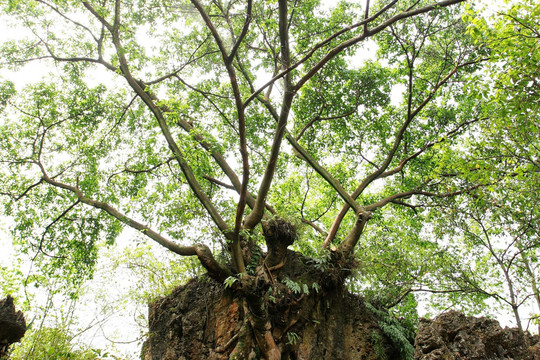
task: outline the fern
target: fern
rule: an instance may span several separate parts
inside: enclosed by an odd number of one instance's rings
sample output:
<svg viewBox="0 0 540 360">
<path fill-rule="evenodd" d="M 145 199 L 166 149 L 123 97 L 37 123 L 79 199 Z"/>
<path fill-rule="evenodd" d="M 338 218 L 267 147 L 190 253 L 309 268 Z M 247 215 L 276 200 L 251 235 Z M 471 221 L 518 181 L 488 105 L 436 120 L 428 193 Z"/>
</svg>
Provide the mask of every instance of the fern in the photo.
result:
<svg viewBox="0 0 540 360">
<path fill-rule="evenodd" d="M 260 260 L 262 256 L 261 251 L 259 247 L 255 247 L 255 250 L 254 250 L 249 263 L 246 267 L 246 272 L 249 274 L 254 275 L 255 272 Z"/>
<path fill-rule="evenodd" d="M 371 334 L 371 342 L 372 342 L 377 359 L 382 360 L 387 360 L 388 358 L 383 345 L 384 340 L 380 333 L 374 330 Z"/>
<path fill-rule="evenodd" d="M 297 333 L 293 332 L 287 332 L 287 336 L 288 340 L 287 344 L 289 345 L 293 345 L 297 343 L 299 341 L 300 337 Z"/>
<path fill-rule="evenodd" d="M 413 337 L 413 331 L 402 324 L 397 319 L 387 312 L 379 310 L 374 307 L 370 304 L 366 302 L 366 307 L 376 316 L 381 320 L 378 323 L 383 332 L 398 350 L 402 360 L 413 360 L 414 352 L 414 348 L 409 339 Z M 378 338 L 372 334 L 372 340 L 376 348 L 379 344 L 380 348 L 381 341 L 380 337 Z M 384 357 L 377 354 L 380 358 L 384 359 Z"/>
<path fill-rule="evenodd" d="M 284 284 L 294 293 L 297 294 L 301 294 L 302 292 L 302 286 L 298 283 L 294 281 L 287 277 L 286 276 L 283 280 Z"/>
<path fill-rule="evenodd" d="M 397 326 L 394 324 L 390 324 L 384 321 L 380 321 L 379 324 L 385 335 L 389 337 L 391 341 L 398 349 L 402 360 L 412 360 L 414 353 L 414 348 L 407 338 L 405 334 L 408 331 L 401 326 Z"/>
<path fill-rule="evenodd" d="M 232 276 L 228 276 L 224 281 L 225 288 L 230 288 L 238 279 Z"/>
</svg>

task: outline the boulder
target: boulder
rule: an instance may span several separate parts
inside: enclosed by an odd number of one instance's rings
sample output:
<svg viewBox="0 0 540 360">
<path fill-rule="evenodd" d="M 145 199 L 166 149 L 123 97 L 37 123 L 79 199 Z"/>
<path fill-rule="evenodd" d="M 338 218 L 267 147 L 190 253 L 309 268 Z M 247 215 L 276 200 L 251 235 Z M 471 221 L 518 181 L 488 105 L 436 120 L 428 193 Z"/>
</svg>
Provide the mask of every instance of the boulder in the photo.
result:
<svg viewBox="0 0 540 360">
<path fill-rule="evenodd" d="M 9 350 L 9 346 L 15 342 L 19 342 L 26 332 L 26 322 L 23 313 L 20 311 L 16 311 L 12 298 L 9 294 L 6 299 L 0 300 L 0 359 L 3 359 L 7 354 Z"/>
<path fill-rule="evenodd" d="M 460 359 L 477 360 L 540 360 L 540 347 L 538 335 L 532 336 L 527 332 L 522 332 L 518 329 L 504 328 L 495 320 L 484 317 L 477 318 L 467 316 L 457 311 L 450 311 L 440 315 L 433 320 L 421 319 L 415 341 L 415 352 L 414 359 L 419 360 L 456 360 Z"/>
</svg>

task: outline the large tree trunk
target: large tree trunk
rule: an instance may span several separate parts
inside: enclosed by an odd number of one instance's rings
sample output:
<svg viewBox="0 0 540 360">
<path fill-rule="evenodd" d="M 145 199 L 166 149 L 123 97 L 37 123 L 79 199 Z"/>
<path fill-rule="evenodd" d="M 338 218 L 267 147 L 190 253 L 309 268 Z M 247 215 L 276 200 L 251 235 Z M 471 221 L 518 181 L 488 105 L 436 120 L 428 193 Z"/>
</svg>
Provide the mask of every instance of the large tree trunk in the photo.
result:
<svg viewBox="0 0 540 360">
<path fill-rule="evenodd" d="M 399 359 L 398 352 L 384 335 L 375 316 L 366 306 L 362 299 L 347 292 L 342 283 L 341 270 L 324 268 L 329 264 L 322 264 L 287 250 L 284 256 L 272 257 L 273 269 L 263 264 L 267 278 L 262 282 L 263 274 L 251 275 L 247 281 L 243 278 L 237 281 L 239 285 L 228 288 L 206 276 L 192 280 L 169 295 L 151 304 L 149 310 L 149 336 L 143 349 L 143 359 L 148 360 L 209 359 L 377 359 Z M 242 282 L 250 283 L 252 287 L 242 286 Z"/>
</svg>

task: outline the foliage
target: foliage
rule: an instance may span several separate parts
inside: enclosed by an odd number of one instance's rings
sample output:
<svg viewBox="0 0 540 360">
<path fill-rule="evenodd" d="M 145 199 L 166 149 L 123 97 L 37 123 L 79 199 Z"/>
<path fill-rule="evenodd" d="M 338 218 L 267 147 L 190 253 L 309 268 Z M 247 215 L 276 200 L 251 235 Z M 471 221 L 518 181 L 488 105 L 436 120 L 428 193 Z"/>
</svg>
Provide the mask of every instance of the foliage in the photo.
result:
<svg viewBox="0 0 540 360">
<path fill-rule="evenodd" d="M 232 276 L 228 276 L 230 277 L 226 278 L 224 282 L 225 288 L 230 288 L 238 279 Z"/>
<path fill-rule="evenodd" d="M 406 360 L 413 359 L 414 352 L 413 341 L 415 332 L 413 326 L 397 319 L 389 313 L 375 308 L 371 303 L 366 303 L 367 308 L 380 319 L 379 324 L 383 333 L 389 338 L 392 343 L 399 351 L 401 359 Z M 379 334 L 377 333 L 372 334 L 372 339 L 376 348 L 380 347 L 381 339 Z"/>
<path fill-rule="evenodd" d="M 277 93 L 247 102 L 258 79 L 274 72 L 278 40 L 278 23 L 268 20 L 278 4 L 264 3 L 254 5 L 253 32 L 246 33 L 245 44 L 237 49 L 242 55 L 235 64 L 240 80 L 221 81 L 233 69 L 218 65 L 221 40 L 204 19 L 204 14 L 223 11 L 214 5 L 200 10 L 203 20 L 185 17 L 174 8 L 155 8 L 143 2 L 121 9 L 122 29 L 109 29 L 114 9 L 94 9 L 88 4 L 79 8 L 70 2 L 55 5 L 12 1 L 3 10 L 14 18 L 33 15 L 34 21 L 26 25 L 38 32 L 45 31 L 29 55 L 11 50 L 14 43 L 8 43 L 2 51 L 13 66 L 37 56 L 51 59 L 66 76 L 58 83 L 50 77 L 11 98 L 10 114 L 25 109 L 17 121 L 3 124 L 4 156 L 7 165 L 2 191 L 8 198 L 7 211 L 17 218 L 16 237 L 22 239 L 39 239 L 32 243 L 21 241 L 51 261 L 50 269 L 69 269 L 71 263 L 76 279 L 88 277 L 96 255 L 93 249 L 102 241 L 112 242 L 118 236 L 122 223 L 145 232 L 144 227 L 172 238 L 197 241 L 208 227 L 201 225 L 211 219 L 229 242 L 232 238 L 228 223 L 244 206 L 230 201 L 234 193 L 221 186 L 223 176 L 233 183 L 236 192 L 253 191 L 264 175 L 274 172 L 268 166 L 268 152 L 279 143 L 262 141 L 276 130 L 273 118 L 280 101 Z M 345 46 L 342 52 L 326 61 L 314 43 L 322 41 L 324 50 L 343 45 L 346 39 L 359 39 L 360 28 L 326 41 L 339 24 L 353 23 L 361 17 L 353 4 L 317 11 L 331 21 L 299 21 L 319 7 L 317 2 L 306 2 L 293 8 L 298 19 L 291 22 L 290 51 L 298 56 L 308 53 L 305 68 L 324 60 L 320 71 L 305 74 L 293 69 L 287 81 L 298 82 L 297 98 L 291 104 L 290 126 L 296 138 L 283 134 L 297 152 L 282 151 L 270 189 L 259 189 L 280 217 L 292 213 L 314 228 L 301 241 L 312 245 L 322 240 L 318 229 L 330 228 L 338 209 L 339 198 L 347 195 L 335 186 L 351 188 L 365 177 L 371 182 L 408 160 L 406 182 L 391 178 L 385 190 L 357 195 L 360 206 L 383 207 L 391 195 L 418 189 L 439 191 L 440 185 L 422 185 L 436 168 L 431 153 L 441 134 L 453 135 L 458 128 L 466 129 L 467 121 L 459 118 L 473 106 L 462 100 L 456 84 L 437 95 L 442 106 L 430 101 L 455 71 L 445 59 L 458 59 L 465 74 L 477 51 L 466 36 L 455 37 L 446 28 L 459 21 L 455 10 L 441 10 L 431 17 L 420 15 L 410 24 L 390 21 L 387 16 L 374 20 L 374 26 L 388 20 L 391 30 L 377 35 L 381 48 L 380 59 L 352 65 L 347 61 L 353 47 Z M 246 172 L 246 154 L 236 146 L 238 131 L 245 126 L 251 185 L 238 187 L 236 171 Z M 116 73 L 111 82 L 89 86 L 84 75 L 97 64 Z M 137 24 L 142 20 L 154 25 L 147 35 L 162 42 L 159 47 L 138 45 Z M 411 90 L 406 104 L 398 107 L 390 103 L 390 92 L 396 83 L 407 83 Z M 47 32 L 42 27 L 45 21 L 64 13 L 66 22 Z M 100 26 L 123 34 L 120 39 L 96 36 Z M 336 239 L 343 239 L 354 219 L 348 216 Z M 434 87 L 419 79 L 439 71 Z M 71 14 L 87 12 L 86 22 L 69 21 Z M 230 12 L 216 17 L 214 26 L 226 25 Z M 383 65 L 389 59 L 401 59 L 394 68 Z M 384 163 L 383 169 L 372 174 L 373 163 Z M 232 100 L 239 96 L 246 102 L 240 109 Z M 233 32 L 242 28 L 242 22 L 230 22 Z M 394 45 L 418 42 L 418 49 Z M 129 79 L 144 77 L 149 79 L 144 85 Z M 452 99 L 459 101 L 460 107 L 445 105 Z M 207 77 L 193 78 L 199 71 L 206 71 Z M 454 44 L 444 52 L 436 52 L 450 42 Z M 148 101 L 155 101 L 158 111 L 148 106 Z M 166 10 L 167 16 L 158 15 L 157 9 Z M 412 26 L 418 30 L 407 34 L 406 28 Z M 310 154 L 294 155 L 305 148 Z M 181 152 L 168 153 L 171 146 Z M 238 159 L 243 166 L 230 165 Z M 37 141 L 38 147 L 24 147 Z M 22 201 L 25 211 L 17 210 Z M 84 51 L 83 58 L 73 55 Z"/>
<path fill-rule="evenodd" d="M 112 360 L 119 360 L 119 358 L 105 351 L 99 349 L 83 348 L 82 349 L 74 347 L 72 343 L 73 335 L 67 332 L 63 329 L 55 328 L 42 328 L 38 330 L 30 329 L 25 335 L 20 345 L 15 346 L 11 354 L 11 358 L 15 360 L 24 359 L 64 360 L 91 360 L 95 359 Z"/>
<path fill-rule="evenodd" d="M 288 333 L 287 331 L 287 337 L 288 341 L 287 344 L 292 345 L 293 345 L 299 342 L 300 340 L 300 336 L 294 332 L 289 331 Z"/>
<path fill-rule="evenodd" d="M 539 35 L 537 31 L 540 7 L 532 2 L 523 2 L 511 6 L 488 19 L 469 11 L 465 17 L 470 23 L 468 31 L 478 43 L 482 43 L 489 51 L 490 56 L 485 70 L 486 78 L 477 74 L 472 79 L 469 94 L 482 102 L 482 110 L 491 121 L 481 127 L 477 137 L 470 144 L 468 176 L 475 182 L 487 185 L 447 205 L 447 218 L 442 220 L 441 230 L 451 234 L 464 245 L 455 248 L 462 258 L 470 259 L 471 267 L 459 270 L 461 279 L 468 279 L 473 294 L 495 299 L 510 308 L 519 328 L 523 328 L 520 310 L 531 298 L 535 303 L 535 307 L 540 311 L 540 297 L 536 281 L 538 277 L 539 233 L 540 225 L 538 189 L 540 167 L 537 161 L 539 155 L 538 140 L 540 133 L 537 120 L 540 113 L 539 103 L 537 64 L 540 60 L 538 46 Z"/>
</svg>

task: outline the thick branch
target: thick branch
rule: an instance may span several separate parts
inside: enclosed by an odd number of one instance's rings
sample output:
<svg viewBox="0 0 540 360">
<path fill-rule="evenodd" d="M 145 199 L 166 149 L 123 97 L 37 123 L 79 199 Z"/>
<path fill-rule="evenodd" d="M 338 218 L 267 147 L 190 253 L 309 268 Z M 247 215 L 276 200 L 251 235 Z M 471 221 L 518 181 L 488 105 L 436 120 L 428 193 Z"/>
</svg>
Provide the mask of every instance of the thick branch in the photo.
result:
<svg viewBox="0 0 540 360">
<path fill-rule="evenodd" d="M 260 93 L 266 89 L 267 87 L 271 87 L 278 80 L 282 78 L 301 65 L 312 57 L 316 51 L 322 48 L 333 40 L 345 33 L 375 20 L 381 15 L 396 4 L 398 0 L 394 0 L 373 16 L 358 23 L 346 27 L 330 36 L 313 47 L 307 54 L 294 64 L 285 69 L 281 72 L 273 76 L 273 78 L 271 79 L 256 91 L 245 101 L 244 106 L 247 106 L 250 102 L 258 97 Z"/>
<path fill-rule="evenodd" d="M 294 138 L 288 131 L 287 133 L 287 140 L 306 162 L 333 187 L 343 200 L 353 208 L 356 213 L 362 213 L 366 216 L 368 215 L 360 205 L 356 201 L 342 186 L 338 180 L 336 179 L 307 152 Z"/>
<path fill-rule="evenodd" d="M 266 199 L 272 182 L 283 137 L 286 131 L 286 126 L 293 98 L 295 94 L 292 90 L 291 75 L 287 74 L 284 79 L 284 96 L 281 111 L 276 129 L 268 162 L 257 196 L 256 202 L 252 212 L 245 218 L 245 228 L 252 229 L 259 223 L 263 216 Z M 279 0 L 279 32 L 281 47 L 281 57 L 283 65 L 286 69 L 290 64 L 290 56 L 288 26 L 288 12 L 286 0 Z"/>
<path fill-rule="evenodd" d="M 131 87 L 135 92 L 143 101 L 155 117 L 162 132 L 190 187 L 195 195 L 207 211 L 220 230 L 227 238 L 231 239 L 231 233 L 228 226 L 201 187 L 195 177 L 191 168 L 185 159 L 180 149 L 174 139 L 170 131 L 163 113 L 159 107 L 154 103 L 152 98 L 141 85 L 141 83 L 134 79 L 130 72 L 125 55 L 125 51 L 121 44 L 118 31 L 120 23 L 120 1 L 117 0 L 115 6 L 115 19 L 112 28 L 109 23 L 107 27 L 111 32 L 113 41 L 119 60 L 121 72 Z M 101 22 L 99 15 L 95 15 Z M 104 20 L 102 22 L 106 24 Z"/>
<path fill-rule="evenodd" d="M 232 251 L 233 260 L 239 272 L 245 272 L 245 267 L 240 246 L 240 231 L 244 212 L 248 194 L 247 194 L 249 178 L 249 164 L 245 124 L 245 116 L 243 104 L 235 70 L 232 64 L 236 52 L 242 40 L 247 32 L 251 18 L 252 1 L 248 1 L 248 13 L 245 25 L 241 35 L 237 43 L 233 48 L 234 52 L 228 54 L 222 40 L 208 15 L 200 3 L 196 0 L 191 0 L 205 22 L 206 26 L 211 32 L 220 51 L 229 76 L 231 87 L 234 95 L 238 119 L 238 128 L 240 147 L 240 153 L 242 158 L 243 174 L 240 196 L 237 207 L 234 231 L 231 247 Z"/>
<path fill-rule="evenodd" d="M 228 64 L 232 64 L 233 59 L 234 59 L 239 48 L 243 40 L 247 34 L 252 18 L 252 6 L 253 0 L 248 0 L 247 8 L 246 12 L 246 19 L 241 33 L 237 39 L 228 57 L 227 62 Z"/>
<path fill-rule="evenodd" d="M 82 4 L 93 14 L 102 24 L 104 26 L 111 32 L 113 32 L 113 26 L 100 15 L 93 7 L 88 1 L 83 1 Z"/>
<path fill-rule="evenodd" d="M 195 131 L 195 127 L 189 122 L 180 117 L 175 119 L 177 125 L 178 125 L 195 139 L 214 159 L 231 182 L 235 190 L 240 194 L 241 192 L 242 185 L 238 177 L 235 172 L 230 166 L 221 153 L 218 151 L 216 146 L 214 146 L 197 131 Z M 252 209 L 256 200 L 247 192 L 246 199 L 247 203 Z M 155 103 L 159 102 L 158 98 L 154 94 L 149 91 L 145 91 Z M 160 105 L 161 110 L 166 113 L 175 113 L 165 105 Z M 141 87 L 146 87 L 144 83 L 141 83 Z"/>
<path fill-rule="evenodd" d="M 149 95 L 148 95 L 128 73 L 125 77 L 135 91 L 143 100 L 154 114 L 157 120 L 163 134 L 180 167 L 186 178 L 190 187 L 199 200 L 206 209 L 218 227 L 226 237 L 230 237 L 230 232 L 228 226 L 222 218 L 208 197 L 205 193 L 196 179 L 191 168 L 185 159 L 180 149 L 173 138 L 162 112 L 159 109 L 153 102 Z"/>
<path fill-rule="evenodd" d="M 209 272 L 211 276 L 221 281 L 231 274 L 230 271 L 216 261 L 207 246 L 202 244 L 196 244 L 192 246 L 181 246 L 169 240 L 146 225 L 139 222 L 133 219 L 106 203 L 94 200 L 85 196 L 77 187 L 59 182 L 49 177 L 40 163 L 39 165 L 42 172 L 42 180 L 47 183 L 56 187 L 64 189 L 76 195 L 78 201 L 98 209 L 102 210 L 131 228 L 135 229 L 164 247 L 179 255 L 186 256 L 198 256 L 202 264 Z"/>
<path fill-rule="evenodd" d="M 337 179 L 336 179 L 321 165 L 303 148 L 289 132 L 286 130 L 286 138 L 289 143 L 297 153 L 301 159 L 307 162 L 310 166 L 313 169 L 334 188 L 340 197 L 358 213 L 363 213 L 364 217 L 368 215 L 363 209 L 343 187 Z M 264 104 L 271 113 L 275 120 L 279 121 L 279 116 L 268 100 L 258 97 L 258 100 Z"/>
<path fill-rule="evenodd" d="M 367 223 L 371 217 L 370 214 L 366 216 L 362 215 L 358 215 L 356 221 L 351 230 L 345 239 L 340 245 L 340 250 L 344 259 L 347 259 L 353 251 Z"/>
<path fill-rule="evenodd" d="M 411 98 L 412 90 L 410 89 L 412 78 L 409 79 L 409 95 L 407 117 L 397 133 L 392 148 L 387 155 L 385 160 L 382 165 L 378 167 L 375 171 L 368 175 L 357 188 L 352 195 L 352 199 L 357 199 L 370 184 L 377 179 L 387 177 L 399 172 L 411 160 L 417 157 L 430 147 L 432 147 L 435 143 L 428 144 L 416 153 L 401 161 L 399 165 L 390 171 L 385 172 L 388 167 L 394 158 L 401 143 L 404 135 L 408 127 L 412 121 L 429 102 L 435 95 L 438 90 L 462 67 L 472 64 L 476 62 L 468 62 L 454 67 L 443 79 L 439 81 L 425 99 L 413 110 L 411 108 L 412 99 Z M 336 217 L 329 232 L 327 237 L 323 243 L 323 247 L 326 247 L 334 240 L 341 223 L 349 209 L 350 204 L 346 202 Z M 452 135 L 458 131 L 463 124 L 456 129 L 448 133 L 447 136 Z M 472 122 L 466 122 L 467 125 Z"/>
</svg>

